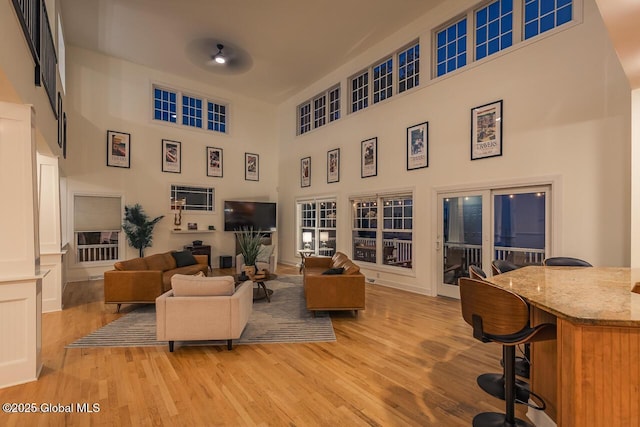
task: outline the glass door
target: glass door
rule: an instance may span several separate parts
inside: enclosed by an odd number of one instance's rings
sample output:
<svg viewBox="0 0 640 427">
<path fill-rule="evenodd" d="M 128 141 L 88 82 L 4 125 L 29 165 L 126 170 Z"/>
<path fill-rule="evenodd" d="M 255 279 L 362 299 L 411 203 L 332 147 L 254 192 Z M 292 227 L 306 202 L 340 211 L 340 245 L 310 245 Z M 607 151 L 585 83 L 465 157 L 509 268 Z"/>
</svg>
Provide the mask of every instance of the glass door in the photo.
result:
<svg viewBox="0 0 640 427">
<path fill-rule="evenodd" d="M 459 298 L 458 279 L 462 277 L 468 277 L 469 265 L 477 265 L 484 269 L 490 258 L 490 247 L 488 238 L 490 226 L 488 222 L 488 217 L 490 195 L 488 191 L 478 191 L 470 193 L 452 193 L 442 194 L 438 197 L 439 207 L 438 233 L 436 243 L 436 247 L 438 263 L 438 295 Z"/>
</svg>

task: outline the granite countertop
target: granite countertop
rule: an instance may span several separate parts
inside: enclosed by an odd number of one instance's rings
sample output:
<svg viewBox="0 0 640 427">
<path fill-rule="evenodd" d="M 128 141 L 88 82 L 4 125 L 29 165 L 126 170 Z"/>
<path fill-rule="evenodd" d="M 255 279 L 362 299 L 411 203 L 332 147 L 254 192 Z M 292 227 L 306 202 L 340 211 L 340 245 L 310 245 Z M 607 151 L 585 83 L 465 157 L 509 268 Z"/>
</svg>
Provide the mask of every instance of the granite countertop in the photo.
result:
<svg viewBox="0 0 640 427">
<path fill-rule="evenodd" d="M 529 266 L 486 279 L 503 288 L 508 289 L 520 295 L 533 305 L 557 316 L 575 323 L 604 326 L 627 326 L 640 328 L 640 293 L 635 293 L 631 290 L 640 288 L 640 269 L 635 269 L 616 267 L 557 267 Z"/>
</svg>

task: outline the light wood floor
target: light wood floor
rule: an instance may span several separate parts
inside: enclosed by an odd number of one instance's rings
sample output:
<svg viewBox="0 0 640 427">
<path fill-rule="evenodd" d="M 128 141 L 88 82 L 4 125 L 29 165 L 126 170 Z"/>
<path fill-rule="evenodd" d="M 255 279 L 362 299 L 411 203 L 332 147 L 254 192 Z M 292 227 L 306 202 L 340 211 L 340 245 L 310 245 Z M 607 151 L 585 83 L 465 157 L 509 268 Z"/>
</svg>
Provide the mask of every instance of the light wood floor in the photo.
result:
<svg viewBox="0 0 640 427">
<path fill-rule="evenodd" d="M 62 404 L 99 403 L 100 413 L 40 414 L 0 414 L 0 426 L 85 426 L 89 425 L 184 426 L 468 426 L 476 413 L 484 411 L 504 411 L 504 403 L 484 393 L 475 383 L 476 376 L 485 372 L 499 372 L 500 347 L 495 344 L 483 344 L 473 339 L 470 327 L 462 320 L 458 301 L 445 298 L 433 298 L 367 284 L 367 308 L 355 319 L 351 314 L 338 312 L 332 315 L 337 343 L 240 345 L 228 352 L 225 347 L 177 347 L 173 354 L 165 347 L 65 349 L 65 345 L 110 322 L 131 310 L 134 306 L 123 306 L 120 314 L 115 314 L 115 306 L 102 303 L 102 281 L 69 283 L 64 290 L 64 311 L 43 314 L 43 372 L 37 381 L 0 390 L 0 403 L 18 402 Z M 298 274 L 296 267 L 279 266 L 278 274 Z M 518 405 L 517 416 L 524 417 L 524 408 Z"/>
</svg>

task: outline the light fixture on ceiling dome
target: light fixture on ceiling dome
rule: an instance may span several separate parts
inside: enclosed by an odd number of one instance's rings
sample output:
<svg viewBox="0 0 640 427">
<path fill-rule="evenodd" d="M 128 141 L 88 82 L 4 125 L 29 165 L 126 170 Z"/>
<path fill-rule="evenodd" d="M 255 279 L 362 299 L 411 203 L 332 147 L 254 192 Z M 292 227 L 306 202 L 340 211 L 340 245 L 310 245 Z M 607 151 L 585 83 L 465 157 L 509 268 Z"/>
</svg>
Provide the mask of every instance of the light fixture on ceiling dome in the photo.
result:
<svg viewBox="0 0 640 427">
<path fill-rule="evenodd" d="M 224 53 L 223 55 L 222 49 L 225 47 L 221 44 L 217 44 L 218 52 L 213 56 L 213 60 L 217 63 L 220 64 L 224 64 L 226 63 L 226 59 Z"/>
</svg>

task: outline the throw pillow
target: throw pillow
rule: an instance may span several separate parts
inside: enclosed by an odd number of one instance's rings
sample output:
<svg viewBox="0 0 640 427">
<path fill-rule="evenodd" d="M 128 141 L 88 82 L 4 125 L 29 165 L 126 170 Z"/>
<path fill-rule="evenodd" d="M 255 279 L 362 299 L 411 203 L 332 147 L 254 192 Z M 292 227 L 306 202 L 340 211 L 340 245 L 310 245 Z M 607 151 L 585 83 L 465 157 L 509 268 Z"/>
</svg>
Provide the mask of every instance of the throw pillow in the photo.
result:
<svg viewBox="0 0 640 427">
<path fill-rule="evenodd" d="M 180 251 L 178 252 L 173 252 L 172 255 L 176 261 L 176 267 L 181 267 L 198 264 L 193 255 L 190 251 Z"/>
<path fill-rule="evenodd" d="M 271 255 L 272 255 L 274 249 L 273 245 L 260 245 L 260 247 L 258 255 L 256 259 L 257 262 L 260 262 L 269 264 Z"/>
<path fill-rule="evenodd" d="M 339 268 L 331 268 L 327 270 L 322 273 L 324 275 L 338 275 L 343 274 L 344 270 L 345 269 L 341 267 Z"/>
</svg>

